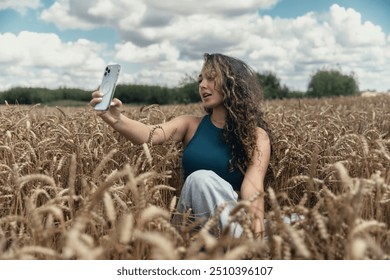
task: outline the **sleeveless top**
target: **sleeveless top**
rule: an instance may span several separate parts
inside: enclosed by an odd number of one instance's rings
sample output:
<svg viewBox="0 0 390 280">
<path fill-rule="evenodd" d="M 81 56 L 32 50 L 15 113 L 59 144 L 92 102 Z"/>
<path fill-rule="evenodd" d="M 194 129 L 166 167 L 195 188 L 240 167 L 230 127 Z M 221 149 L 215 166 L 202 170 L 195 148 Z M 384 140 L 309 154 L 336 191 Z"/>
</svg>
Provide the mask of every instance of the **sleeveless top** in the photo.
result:
<svg viewBox="0 0 390 280">
<path fill-rule="evenodd" d="M 198 170 L 209 170 L 213 171 L 222 178 L 231 184 L 234 190 L 240 191 L 244 175 L 236 169 L 232 172 L 229 172 L 229 161 L 231 158 L 231 151 L 229 146 L 222 141 L 222 130 L 214 125 L 211 121 L 210 115 L 204 116 L 195 133 L 195 134 L 186 147 L 183 152 L 182 163 L 184 179 L 192 173 Z"/>
</svg>

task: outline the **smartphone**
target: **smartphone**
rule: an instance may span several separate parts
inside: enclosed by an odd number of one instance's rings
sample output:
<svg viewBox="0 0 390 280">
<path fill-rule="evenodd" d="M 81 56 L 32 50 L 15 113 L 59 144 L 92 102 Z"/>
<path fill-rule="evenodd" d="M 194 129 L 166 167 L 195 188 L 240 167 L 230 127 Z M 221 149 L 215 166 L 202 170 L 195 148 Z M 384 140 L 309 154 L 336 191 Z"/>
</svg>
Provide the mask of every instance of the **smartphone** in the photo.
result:
<svg viewBox="0 0 390 280">
<path fill-rule="evenodd" d="M 109 107 L 113 98 L 120 71 L 121 67 L 119 64 L 110 64 L 112 65 L 107 65 L 104 71 L 103 77 L 99 89 L 103 96 L 102 97 L 102 101 L 96 104 L 94 107 L 95 110 L 100 110 L 104 111 L 108 110 Z"/>
</svg>

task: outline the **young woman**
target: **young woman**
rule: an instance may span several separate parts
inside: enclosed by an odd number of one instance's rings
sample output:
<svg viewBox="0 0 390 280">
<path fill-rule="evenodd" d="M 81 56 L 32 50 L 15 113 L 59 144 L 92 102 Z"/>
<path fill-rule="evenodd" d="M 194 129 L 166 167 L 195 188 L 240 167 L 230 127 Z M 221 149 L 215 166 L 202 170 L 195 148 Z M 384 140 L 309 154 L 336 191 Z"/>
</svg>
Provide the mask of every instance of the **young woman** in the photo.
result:
<svg viewBox="0 0 390 280">
<path fill-rule="evenodd" d="M 160 125 L 161 129 L 155 130 L 151 140 L 153 144 L 161 144 L 169 138 L 183 142 L 184 149 L 182 161 L 185 180 L 177 206 L 177 210 L 181 213 L 191 208 L 194 215 L 198 217 L 210 217 L 222 203 L 226 203 L 227 207 L 220 217 L 220 225 L 223 229 L 228 223 L 228 214 L 238 199 L 252 201 L 250 209 L 252 216 L 252 222 L 253 232 L 257 235 L 262 235 L 264 231 L 264 199 L 262 195 L 257 195 L 264 192 L 264 181 L 270 159 L 271 147 L 268 128 L 264 120 L 260 105 L 262 93 L 255 74 L 247 64 L 238 59 L 220 54 L 205 54 L 203 67 L 199 76 L 199 92 L 206 114 L 202 117 L 186 115 L 180 116 Z M 148 141 L 153 127 L 128 118 L 121 114 L 122 101 L 114 99 L 108 111 L 96 113 L 107 123 L 135 144 L 142 144 Z M 96 90 L 92 94 L 91 107 L 100 102 L 102 94 Z M 239 226 L 232 234 L 239 236 L 242 230 Z"/>
</svg>

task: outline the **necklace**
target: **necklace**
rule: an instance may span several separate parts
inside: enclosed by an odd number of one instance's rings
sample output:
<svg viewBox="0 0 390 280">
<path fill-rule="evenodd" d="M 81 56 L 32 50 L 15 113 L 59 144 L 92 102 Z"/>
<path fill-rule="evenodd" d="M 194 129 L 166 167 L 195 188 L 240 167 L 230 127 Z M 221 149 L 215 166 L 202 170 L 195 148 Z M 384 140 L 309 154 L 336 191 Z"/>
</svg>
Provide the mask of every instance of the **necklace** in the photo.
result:
<svg viewBox="0 0 390 280">
<path fill-rule="evenodd" d="M 211 115 L 211 118 L 214 123 L 220 124 L 224 125 L 226 121 L 225 120 L 221 121 L 215 120 L 213 117 L 213 115 Z"/>
</svg>

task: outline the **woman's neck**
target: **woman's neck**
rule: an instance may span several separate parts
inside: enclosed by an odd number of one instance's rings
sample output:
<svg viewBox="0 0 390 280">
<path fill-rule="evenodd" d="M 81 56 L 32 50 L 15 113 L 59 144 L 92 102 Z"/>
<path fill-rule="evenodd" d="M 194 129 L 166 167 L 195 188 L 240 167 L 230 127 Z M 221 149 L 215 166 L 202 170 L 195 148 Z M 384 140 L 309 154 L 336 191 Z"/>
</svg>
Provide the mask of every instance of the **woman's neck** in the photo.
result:
<svg viewBox="0 0 390 280">
<path fill-rule="evenodd" d="M 223 128 L 226 122 L 226 120 L 227 112 L 225 108 L 219 107 L 217 108 L 213 108 L 213 110 L 211 114 L 211 119 L 214 125 L 220 128 Z"/>
</svg>

